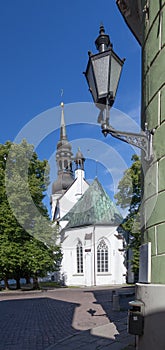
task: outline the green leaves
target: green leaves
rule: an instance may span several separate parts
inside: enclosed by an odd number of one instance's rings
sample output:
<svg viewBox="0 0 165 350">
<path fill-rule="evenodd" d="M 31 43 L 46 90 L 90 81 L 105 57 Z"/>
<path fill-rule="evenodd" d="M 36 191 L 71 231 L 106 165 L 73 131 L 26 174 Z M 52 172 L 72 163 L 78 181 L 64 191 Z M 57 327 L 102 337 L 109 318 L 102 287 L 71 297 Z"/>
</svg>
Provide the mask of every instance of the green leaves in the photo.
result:
<svg viewBox="0 0 165 350">
<path fill-rule="evenodd" d="M 123 177 L 120 181 L 118 187 L 119 192 L 114 196 L 117 200 L 117 205 L 120 205 L 122 209 L 127 208 L 131 211 L 133 211 L 138 208 L 139 204 L 141 200 L 141 163 L 138 156 L 137 155 L 133 155 L 131 161 L 132 159 L 133 163 L 130 168 L 129 168 L 124 172 L 124 176 Z"/>
<path fill-rule="evenodd" d="M 24 276 L 43 276 L 48 271 L 56 269 L 61 257 L 60 247 L 56 248 L 57 229 L 52 226 L 47 210 L 43 203 L 45 192 L 49 183 L 49 166 L 46 160 L 40 161 L 37 155 L 34 151 L 33 146 L 28 144 L 25 139 L 19 144 L 15 144 L 7 141 L 4 145 L 0 145 L 0 237 L 0 263 L 1 269 L 0 274 L 0 278 L 6 279 L 11 277 L 19 279 Z M 54 252 L 57 248 L 59 254 L 55 255 Z"/>
<path fill-rule="evenodd" d="M 138 273 L 139 265 L 139 248 L 141 244 L 141 240 L 142 236 L 140 228 L 141 227 L 140 222 L 140 216 L 139 209 L 141 202 L 141 197 L 142 193 L 141 184 L 142 183 L 141 176 L 141 163 L 139 158 L 137 155 L 133 155 L 132 160 L 132 164 L 130 168 L 126 170 L 123 177 L 120 181 L 118 187 L 118 193 L 114 196 L 117 200 L 117 204 L 121 206 L 121 208 L 128 208 L 129 212 L 123 223 L 120 226 L 124 231 L 128 233 L 128 248 L 131 248 L 133 252 L 133 257 L 131 262 L 132 264 L 132 270 L 136 273 Z"/>
</svg>

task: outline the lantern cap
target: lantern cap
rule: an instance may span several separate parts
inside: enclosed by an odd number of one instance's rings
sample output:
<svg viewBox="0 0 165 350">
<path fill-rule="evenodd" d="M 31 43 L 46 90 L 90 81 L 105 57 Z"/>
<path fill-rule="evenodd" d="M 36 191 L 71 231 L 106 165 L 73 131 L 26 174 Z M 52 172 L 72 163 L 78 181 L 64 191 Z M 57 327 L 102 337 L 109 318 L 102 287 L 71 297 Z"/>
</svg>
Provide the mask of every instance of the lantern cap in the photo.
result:
<svg viewBox="0 0 165 350">
<path fill-rule="evenodd" d="M 112 44 L 111 44 L 109 35 L 105 34 L 105 30 L 103 24 L 100 25 L 99 35 L 95 41 L 95 43 L 96 47 L 99 52 L 102 52 L 106 50 L 111 46 L 112 48 Z"/>
</svg>

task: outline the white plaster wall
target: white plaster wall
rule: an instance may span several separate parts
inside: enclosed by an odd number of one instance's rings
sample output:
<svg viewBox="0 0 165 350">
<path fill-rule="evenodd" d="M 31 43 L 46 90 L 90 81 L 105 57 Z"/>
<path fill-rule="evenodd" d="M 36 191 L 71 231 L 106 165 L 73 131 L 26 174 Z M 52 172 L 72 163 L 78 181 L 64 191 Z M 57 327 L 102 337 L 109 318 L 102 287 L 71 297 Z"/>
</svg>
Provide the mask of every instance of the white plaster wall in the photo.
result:
<svg viewBox="0 0 165 350">
<path fill-rule="evenodd" d="M 151 284 L 146 284 L 138 283 L 136 286 L 136 298 L 144 303 L 144 335 L 138 337 L 138 348 L 145 350 L 154 350 L 156 349 L 161 350 L 165 350 L 165 332 L 164 328 L 165 320 L 165 285 Z"/>
<path fill-rule="evenodd" d="M 125 278 L 126 270 L 124 266 L 124 261 L 123 252 L 119 252 L 118 249 L 122 249 L 123 245 L 122 240 L 116 238 L 115 234 L 117 234 L 116 227 L 104 226 L 90 226 L 81 228 L 69 230 L 64 233 L 62 240 L 63 255 L 62 266 L 62 272 L 66 278 L 66 285 L 101 285 L 120 284 L 125 283 L 126 279 Z M 97 246 L 103 237 L 109 248 L 109 271 L 105 273 L 97 273 Z M 83 247 L 83 261 L 84 269 L 83 274 L 77 274 L 77 262 L 76 247 L 79 239 L 82 243 Z M 91 233 L 92 233 L 92 239 L 85 240 L 85 235 Z"/>
<path fill-rule="evenodd" d="M 122 240 L 117 238 L 116 235 L 118 235 L 117 229 L 116 227 L 106 226 L 97 226 L 95 230 L 95 254 L 97 258 L 97 247 L 101 239 L 104 238 L 105 242 L 107 242 L 109 247 L 109 272 L 105 273 L 96 273 L 96 284 L 98 285 L 107 284 L 120 284 L 125 283 L 126 279 L 126 269 L 124 265 L 124 256 L 123 252 L 118 251 L 123 248 L 123 242 Z M 97 260 L 96 262 L 96 271 L 97 269 Z"/>
<path fill-rule="evenodd" d="M 91 228 L 87 227 L 82 229 L 76 230 L 69 230 L 64 233 L 62 240 L 62 247 L 63 255 L 61 271 L 65 278 L 66 285 L 86 285 L 85 282 L 85 264 L 84 265 L 84 270 L 82 274 L 78 274 L 77 271 L 77 258 L 76 247 L 79 240 L 82 242 L 83 248 L 83 262 L 85 263 L 85 242 L 85 235 L 86 233 L 90 233 L 92 232 Z"/>
<path fill-rule="evenodd" d="M 89 186 L 85 180 L 84 179 L 80 180 L 80 178 L 77 178 L 72 185 L 63 196 L 59 199 L 60 207 L 60 218 L 61 218 L 68 213 L 70 209 L 71 209 L 81 196 L 82 196 Z M 80 188 L 81 190 L 81 195 L 80 192 Z"/>
<path fill-rule="evenodd" d="M 56 206 L 57 204 L 57 202 L 58 198 L 63 194 L 55 194 L 51 195 L 51 217 L 53 221 Z"/>
<path fill-rule="evenodd" d="M 60 217 L 61 218 L 68 213 L 70 209 L 71 209 L 81 196 L 82 196 L 89 186 L 87 182 L 85 181 L 84 176 L 84 171 L 80 169 L 77 169 L 75 174 L 76 178 L 72 185 L 66 192 L 62 197 L 62 193 L 60 194 L 55 194 L 51 196 L 51 203 L 52 201 L 51 208 L 51 212 L 52 218 L 53 220 L 55 209 L 57 204 L 57 200 L 59 199 L 59 203 Z M 66 221 L 60 223 L 62 228 L 66 227 L 67 222 Z"/>
</svg>

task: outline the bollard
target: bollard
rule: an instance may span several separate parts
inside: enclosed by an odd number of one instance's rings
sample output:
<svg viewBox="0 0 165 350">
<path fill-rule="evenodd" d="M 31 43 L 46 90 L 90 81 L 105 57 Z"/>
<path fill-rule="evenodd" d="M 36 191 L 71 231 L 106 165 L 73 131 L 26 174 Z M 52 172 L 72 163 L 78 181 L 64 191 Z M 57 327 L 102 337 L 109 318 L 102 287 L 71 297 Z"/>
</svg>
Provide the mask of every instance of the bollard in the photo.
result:
<svg viewBox="0 0 165 350">
<path fill-rule="evenodd" d="M 112 310 L 115 311 L 120 311 L 120 307 L 119 296 L 118 294 L 113 294 L 112 306 Z"/>
<path fill-rule="evenodd" d="M 116 294 L 116 290 L 112 290 L 112 292 L 111 296 L 112 296 L 111 300 L 113 303 L 113 296 Z"/>
</svg>

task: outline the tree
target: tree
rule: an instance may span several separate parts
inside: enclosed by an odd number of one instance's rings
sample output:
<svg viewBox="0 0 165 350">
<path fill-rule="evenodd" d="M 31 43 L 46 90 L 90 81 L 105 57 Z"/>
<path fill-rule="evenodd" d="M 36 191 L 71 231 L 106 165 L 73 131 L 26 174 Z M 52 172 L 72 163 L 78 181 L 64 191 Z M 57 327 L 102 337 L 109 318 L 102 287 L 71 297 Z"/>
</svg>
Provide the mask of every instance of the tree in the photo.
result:
<svg viewBox="0 0 165 350">
<path fill-rule="evenodd" d="M 140 214 L 139 210 L 141 202 L 141 197 L 142 193 L 141 186 L 141 163 L 139 158 L 137 155 L 133 155 L 131 161 L 132 159 L 132 165 L 124 172 L 124 176 L 120 181 L 118 187 L 118 193 L 114 196 L 117 200 L 117 204 L 121 206 L 122 210 L 128 208 L 128 214 L 119 228 L 123 229 L 127 233 L 129 238 L 128 241 L 128 248 L 131 248 L 133 252 L 133 257 L 131 262 L 132 264 L 132 269 L 136 276 L 138 274 L 139 266 L 139 248 L 141 244 L 141 240 L 140 219 Z"/>
<path fill-rule="evenodd" d="M 43 203 L 45 192 L 49 182 L 49 172 L 48 165 L 46 160 L 40 161 L 32 146 L 23 140 L 21 144 L 15 144 L 8 142 L 4 145 L 0 145 L 0 194 L 1 198 L 0 207 L 0 263 L 1 269 L 0 274 L 0 278 L 4 280 L 8 288 L 7 280 L 12 277 L 16 279 L 18 288 L 19 286 L 20 277 L 25 277 L 28 279 L 30 275 L 36 280 L 38 276 L 43 276 L 47 271 L 56 269 L 57 263 L 57 259 L 61 257 L 60 247 L 56 247 L 57 230 L 52 227 L 47 210 Z M 60 254 L 53 254 L 56 249 Z"/>
<path fill-rule="evenodd" d="M 24 250 L 25 255 L 24 264 L 25 264 L 24 271 L 26 277 L 27 273 L 29 276 L 33 277 L 34 289 L 38 289 L 38 279 L 39 275 L 41 277 L 45 276 L 48 271 L 54 271 L 55 269 L 55 260 L 54 247 L 51 248 L 46 246 L 43 242 L 38 241 L 34 238 L 31 238 L 30 240 L 25 243 Z"/>
</svg>

